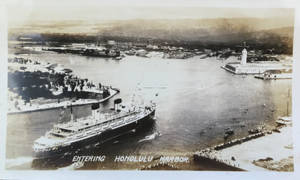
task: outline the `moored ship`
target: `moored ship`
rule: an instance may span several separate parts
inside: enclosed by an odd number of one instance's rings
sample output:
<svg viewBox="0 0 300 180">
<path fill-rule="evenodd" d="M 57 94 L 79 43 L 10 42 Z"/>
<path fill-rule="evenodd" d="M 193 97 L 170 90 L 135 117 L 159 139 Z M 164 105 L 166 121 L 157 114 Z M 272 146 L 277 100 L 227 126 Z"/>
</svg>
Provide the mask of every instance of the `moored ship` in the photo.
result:
<svg viewBox="0 0 300 180">
<path fill-rule="evenodd" d="M 78 119 L 74 119 L 71 113 L 71 120 L 66 123 L 55 124 L 53 128 L 44 135 L 36 140 L 33 145 L 34 155 L 37 158 L 47 158 L 61 155 L 80 148 L 85 145 L 95 142 L 99 143 L 103 143 L 120 136 L 125 133 L 138 128 L 142 127 L 154 118 L 156 108 L 156 104 L 151 101 L 149 104 L 136 106 L 132 104 L 127 106 L 121 105 L 122 99 L 115 99 L 115 107 L 113 112 L 105 113 L 99 113 L 99 104 L 93 104 L 92 109 L 92 115 L 90 116 Z"/>
</svg>

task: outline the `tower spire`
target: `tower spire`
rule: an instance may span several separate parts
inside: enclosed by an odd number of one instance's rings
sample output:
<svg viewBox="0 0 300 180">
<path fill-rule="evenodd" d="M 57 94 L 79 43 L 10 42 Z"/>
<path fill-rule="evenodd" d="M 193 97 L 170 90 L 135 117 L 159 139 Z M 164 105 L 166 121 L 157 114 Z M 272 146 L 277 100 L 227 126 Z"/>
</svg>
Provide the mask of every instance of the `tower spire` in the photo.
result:
<svg viewBox="0 0 300 180">
<path fill-rule="evenodd" d="M 243 65 L 247 64 L 247 52 L 246 48 L 250 46 L 247 46 L 245 41 L 244 41 L 242 46 L 241 47 L 243 48 L 242 52 L 241 65 Z"/>
</svg>

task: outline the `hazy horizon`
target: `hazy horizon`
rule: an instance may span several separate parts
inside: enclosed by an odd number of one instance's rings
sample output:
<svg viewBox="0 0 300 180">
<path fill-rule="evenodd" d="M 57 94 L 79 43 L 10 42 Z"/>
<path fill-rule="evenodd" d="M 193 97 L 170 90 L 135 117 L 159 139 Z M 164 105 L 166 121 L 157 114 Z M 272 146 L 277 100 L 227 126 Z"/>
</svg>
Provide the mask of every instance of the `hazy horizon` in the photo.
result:
<svg viewBox="0 0 300 180">
<path fill-rule="evenodd" d="M 14 5 L 8 6 L 8 21 L 10 26 L 16 26 L 25 25 L 33 23 L 66 21 L 79 21 L 94 22 L 103 21 L 126 20 L 143 19 L 147 20 L 156 19 L 206 19 L 229 18 L 275 18 L 294 19 L 294 9 L 290 8 L 232 8 L 216 7 L 218 8 L 195 6 L 196 7 L 186 6 L 178 7 L 180 6 L 146 6 L 148 5 L 136 6 L 131 4 L 123 5 L 116 5 L 106 4 L 102 1 L 98 2 L 91 0 L 74 2 L 67 0 L 57 3 L 45 1 L 38 1 L 32 0 L 28 3 L 18 4 L 19 8 Z"/>
<path fill-rule="evenodd" d="M 294 8 L 235 8 L 217 7 L 217 8 L 197 6 L 193 7 L 189 6 L 169 5 L 165 6 L 160 4 L 148 6 L 145 4 L 141 5 L 123 4 L 119 5 L 108 4 L 92 0 L 87 0 L 87 2 L 77 1 L 73 3 L 69 0 L 64 0 L 60 3 L 32 0 L 30 4 L 23 4 L 19 5 L 27 8 L 14 8 L 11 5 L 8 12 L 9 30 L 10 33 L 49 33 L 78 34 L 126 37 L 165 38 L 175 40 L 188 40 L 203 39 L 203 37 L 213 37 L 218 38 L 223 35 L 238 34 L 256 32 L 294 26 Z M 278 30 L 271 32 L 283 36 L 292 36 L 293 30 L 285 30 L 282 32 Z"/>
</svg>

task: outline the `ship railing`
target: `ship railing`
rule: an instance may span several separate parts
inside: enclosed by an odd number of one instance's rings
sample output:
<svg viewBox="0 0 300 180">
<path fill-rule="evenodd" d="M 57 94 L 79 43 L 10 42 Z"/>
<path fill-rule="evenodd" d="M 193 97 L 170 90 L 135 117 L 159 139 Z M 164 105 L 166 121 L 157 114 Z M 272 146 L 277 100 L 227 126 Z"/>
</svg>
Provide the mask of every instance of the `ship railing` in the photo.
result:
<svg viewBox="0 0 300 180">
<path fill-rule="evenodd" d="M 49 133 L 53 136 L 62 138 L 66 137 L 66 134 L 62 133 L 53 132 Z"/>
<path fill-rule="evenodd" d="M 113 122 L 109 125 L 110 128 L 115 127 L 115 124 L 117 123 Z"/>
<path fill-rule="evenodd" d="M 135 113 L 136 112 L 132 112 L 130 113 L 118 115 L 113 115 L 109 120 L 119 119 L 119 118 L 128 116 Z"/>
<path fill-rule="evenodd" d="M 114 127 L 121 125 L 120 124 L 124 123 L 124 120 L 120 120 L 120 121 L 113 123 L 109 126 Z"/>
<path fill-rule="evenodd" d="M 94 132 L 92 131 L 89 131 L 85 132 L 85 134 L 92 134 Z"/>
<path fill-rule="evenodd" d="M 103 130 L 108 127 L 109 127 L 109 124 L 106 124 L 102 126 L 102 130 Z"/>
<path fill-rule="evenodd" d="M 114 123 L 113 124 L 112 122 L 111 127 L 115 127 L 118 126 L 119 123 L 117 122 Z"/>
<path fill-rule="evenodd" d="M 57 149 L 56 145 L 55 147 L 48 146 L 44 146 L 44 148 L 34 148 L 35 151 L 37 151 L 41 152 L 53 150 Z"/>
<path fill-rule="evenodd" d="M 117 119 L 127 117 L 131 115 L 138 113 L 136 112 L 132 112 L 128 113 L 124 115 L 120 115 L 113 117 L 106 121 L 107 123 L 111 123 L 116 121 Z"/>
<path fill-rule="evenodd" d="M 80 138 L 85 136 L 82 134 L 80 134 L 76 136 L 76 138 Z"/>
<path fill-rule="evenodd" d="M 116 123 L 116 124 L 120 125 L 120 124 L 124 123 L 124 119 L 121 120 Z"/>
<path fill-rule="evenodd" d="M 127 123 L 135 121 L 141 116 L 139 115 L 129 118 L 129 121 L 128 119 Z"/>
</svg>

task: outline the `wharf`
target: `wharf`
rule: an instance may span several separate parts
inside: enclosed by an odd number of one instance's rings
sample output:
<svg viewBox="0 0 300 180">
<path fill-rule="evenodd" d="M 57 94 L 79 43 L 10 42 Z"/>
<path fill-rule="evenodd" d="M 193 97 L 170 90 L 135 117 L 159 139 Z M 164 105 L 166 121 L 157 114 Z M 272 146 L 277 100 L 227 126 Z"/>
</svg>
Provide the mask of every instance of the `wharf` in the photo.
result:
<svg viewBox="0 0 300 180">
<path fill-rule="evenodd" d="M 220 67 L 234 74 L 261 74 L 267 71 L 272 70 L 288 70 L 292 69 L 292 65 L 283 64 L 277 63 L 250 63 L 244 64 L 236 63 L 232 62 L 234 63 L 229 63 L 224 66 L 222 66 Z"/>
<path fill-rule="evenodd" d="M 7 114 L 15 114 L 31 112 L 41 111 L 59 108 L 64 107 L 76 106 L 87 105 L 95 103 L 101 103 L 106 101 L 114 96 L 120 92 L 118 89 L 114 88 L 110 88 L 109 90 L 110 92 L 110 96 L 107 97 L 99 100 L 91 99 L 81 99 L 74 101 L 76 102 L 69 100 L 71 101 L 64 101 L 59 103 L 55 102 L 56 103 L 50 103 L 46 104 L 38 105 L 27 106 L 19 110 L 16 109 L 12 110 L 8 110 Z"/>
</svg>

